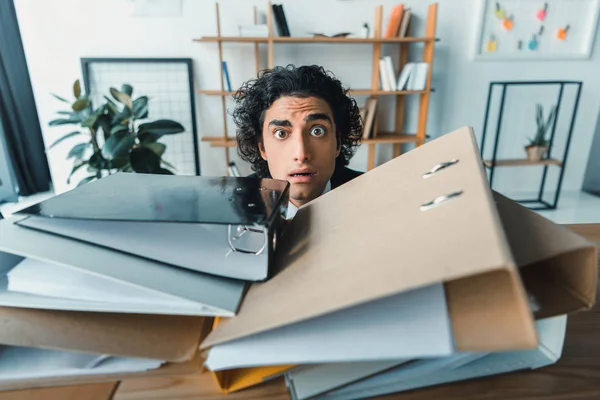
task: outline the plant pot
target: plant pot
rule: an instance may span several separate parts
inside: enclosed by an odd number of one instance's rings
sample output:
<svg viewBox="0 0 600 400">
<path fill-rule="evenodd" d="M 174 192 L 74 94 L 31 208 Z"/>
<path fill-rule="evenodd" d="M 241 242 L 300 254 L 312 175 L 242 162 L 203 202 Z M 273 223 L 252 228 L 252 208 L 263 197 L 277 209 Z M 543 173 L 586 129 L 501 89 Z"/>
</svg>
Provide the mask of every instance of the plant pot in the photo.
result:
<svg viewBox="0 0 600 400">
<path fill-rule="evenodd" d="M 544 146 L 526 146 L 525 149 L 527 153 L 527 159 L 530 161 L 539 161 L 544 158 L 545 155 L 548 150 L 548 147 Z"/>
</svg>

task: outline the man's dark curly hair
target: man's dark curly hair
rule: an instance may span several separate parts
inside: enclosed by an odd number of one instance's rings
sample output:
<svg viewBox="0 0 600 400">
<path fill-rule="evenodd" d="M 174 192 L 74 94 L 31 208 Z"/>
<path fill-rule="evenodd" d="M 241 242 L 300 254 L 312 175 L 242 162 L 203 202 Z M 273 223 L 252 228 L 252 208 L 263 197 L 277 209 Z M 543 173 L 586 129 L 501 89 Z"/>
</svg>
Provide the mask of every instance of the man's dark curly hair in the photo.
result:
<svg viewBox="0 0 600 400">
<path fill-rule="evenodd" d="M 362 122 L 360 116 L 360 111 L 354 99 L 348 95 L 348 89 L 344 87 L 340 81 L 322 67 L 314 65 L 296 67 L 291 64 L 285 67 L 279 66 L 274 68 L 261 71 L 256 79 L 245 82 L 234 96 L 235 106 L 232 115 L 237 128 L 237 134 L 238 153 L 243 160 L 249 162 L 259 177 L 269 177 L 268 163 L 260 156 L 259 144 L 263 140 L 262 131 L 266 110 L 278 99 L 284 96 L 305 97 L 317 97 L 327 102 L 332 109 L 338 143 L 341 147 L 340 155 L 336 158 L 336 167 L 346 166 L 354 154 L 362 136 Z"/>
</svg>

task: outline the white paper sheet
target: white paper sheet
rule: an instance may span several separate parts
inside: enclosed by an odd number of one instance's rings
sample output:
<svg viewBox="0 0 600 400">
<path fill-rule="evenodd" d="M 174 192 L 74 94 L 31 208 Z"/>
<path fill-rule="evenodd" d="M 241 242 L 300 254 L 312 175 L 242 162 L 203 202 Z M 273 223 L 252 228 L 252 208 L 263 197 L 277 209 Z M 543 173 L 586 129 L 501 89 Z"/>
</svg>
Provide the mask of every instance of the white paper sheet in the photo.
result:
<svg viewBox="0 0 600 400">
<path fill-rule="evenodd" d="M 351 308 L 328 315 L 213 347 L 209 352 L 205 365 L 212 370 L 218 370 L 241 367 L 288 364 L 300 364 L 396 360 L 404 358 L 418 358 L 444 356 L 453 353 L 453 344 L 451 326 L 447 309 L 443 284 L 436 284 Z"/>
<path fill-rule="evenodd" d="M 13 346 L 1 346 L 0 351 L 0 382 L 37 378 L 49 378 L 66 376 L 138 372 L 159 368 L 164 361 L 139 358 L 129 358 L 65 351 Z"/>
</svg>

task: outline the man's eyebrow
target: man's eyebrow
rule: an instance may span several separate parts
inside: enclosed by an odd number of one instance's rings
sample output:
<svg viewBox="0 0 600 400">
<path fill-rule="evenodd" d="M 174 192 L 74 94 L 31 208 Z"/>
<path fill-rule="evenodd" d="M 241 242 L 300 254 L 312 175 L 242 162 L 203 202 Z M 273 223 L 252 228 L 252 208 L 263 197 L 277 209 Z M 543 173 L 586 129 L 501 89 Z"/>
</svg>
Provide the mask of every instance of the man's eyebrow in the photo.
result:
<svg viewBox="0 0 600 400">
<path fill-rule="evenodd" d="M 328 114 L 322 113 L 312 113 L 314 114 L 310 114 L 305 118 L 305 122 L 308 122 L 318 120 L 323 120 L 328 121 L 331 125 L 332 123 L 332 121 Z"/>
<path fill-rule="evenodd" d="M 292 125 L 289 120 L 280 120 L 274 119 L 269 122 L 268 126 L 280 126 L 291 127 Z"/>
</svg>

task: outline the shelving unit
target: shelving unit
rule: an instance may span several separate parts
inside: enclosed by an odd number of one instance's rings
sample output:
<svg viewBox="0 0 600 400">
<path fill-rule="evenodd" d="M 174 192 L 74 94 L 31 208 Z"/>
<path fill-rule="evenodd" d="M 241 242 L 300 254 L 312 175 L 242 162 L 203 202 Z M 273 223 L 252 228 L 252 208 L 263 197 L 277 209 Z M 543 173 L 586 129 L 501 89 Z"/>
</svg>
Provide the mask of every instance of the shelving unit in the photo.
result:
<svg viewBox="0 0 600 400">
<path fill-rule="evenodd" d="M 480 153 L 483 159 L 486 145 L 487 126 L 493 94 L 496 87 L 501 89 L 500 102 L 496 127 L 493 138 L 492 158 L 482 161 L 489 172 L 489 185 L 493 188 L 495 169 L 499 167 L 520 167 L 543 166 L 543 171 L 537 198 L 533 199 L 515 199 L 515 201 L 525 204 L 534 204 L 528 208 L 536 210 L 556 209 L 560 194 L 576 117 L 582 86 L 582 81 L 494 81 L 489 84 L 488 94 L 480 149 Z M 556 113 L 550 134 L 547 157 L 538 161 L 533 161 L 525 158 L 521 159 L 498 159 L 498 152 L 505 101 L 508 88 L 516 86 L 555 86 L 558 90 L 556 104 Z M 565 87 L 573 87 L 575 91 L 572 112 L 569 119 L 569 125 L 566 137 L 566 141 L 561 160 L 551 156 L 555 142 L 557 123 L 559 119 Z M 548 170 L 552 166 L 559 169 L 559 174 L 555 195 L 552 203 L 543 199 Z"/>
<path fill-rule="evenodd" d="M 254 43 L 256 72 L 260 71 L 259 44 L 267 44 L 267 67 L 274 68 L 274 43 L 306 43 L 363 44 L 372 45 L 371 88 L 349 90 L 353 96 L 364 95 L 372 97 L 387 96 L 395 96 L 396 101 L 393 132 L 380 132 L 378 118 L 375 119 L 372 137 L 362 140 L 363 145 L 368 145 L 368 170 L 375 168 L 375 154 L 377 144 L 393 145 L 393 157 L 400 156 L 402 144 L 413 143 L 417 146 L 424 144 L 427 137 L 426 132 L 429 101 L 429 97 L 432 91 L 431 84 L 435 43 L 439 40 L 435 36 L 437 17 L 437 3 L 430 4 L 428 8 L 424 37 L 404 37 L 386 38 L 382 37 L 383 17 L 383 6 L 376 6 L 373 38 L 286 37 L 274 36 L 271 2 L 268 2 L 267 23 L 269 35 L 265 37 L 233 37 L 221 36 L 219 4 L 216 2 L 217 36 L 207 36 L 192 40 L 199 43 L 217 43 L 219 51 L 219 61 L 221 66 L 223 61 L 222 44 L 227 43 Z M 384 44 L 395 44 L 399 45 L 398 60 L 395 64 L 396 77 L 408 61 L 409 47 L 411 43 L 423 43 L 422 61 L 429 63 L 424 91 L 384 91 L 380 89 L 379 62 Z M 235 92 L 225 90 L 222 67 L 221 68 L 221 89 L 197 89 L 198 95 L 218 96 L 222 97 L 223 121 L 224 130 L 221 136 L 206 136 L 201 139 L 214 147 L 225 148 L 226 170 L 230 160 L 229 149 L 236 146 L 235 138 L 227 136 L 226 98 Z M 405 109 L 405 99 L 407 95 L 419 96 L 417 128 L 415 134 L 403 133 Z M 257 22 L 257 10 L 254 6 L 254 21 Z"/>
</svg>

